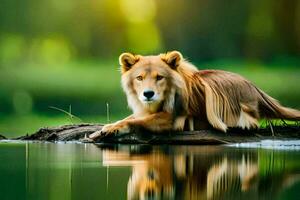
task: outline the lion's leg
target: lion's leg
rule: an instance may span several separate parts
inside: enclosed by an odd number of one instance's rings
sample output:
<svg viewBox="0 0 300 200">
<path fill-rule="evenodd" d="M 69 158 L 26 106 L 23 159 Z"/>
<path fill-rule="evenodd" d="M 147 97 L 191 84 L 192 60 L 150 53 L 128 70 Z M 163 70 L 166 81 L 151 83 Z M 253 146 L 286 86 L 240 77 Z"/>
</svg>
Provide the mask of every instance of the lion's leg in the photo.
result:
<svg viewBox="0 0 300 200">
<path fill-rule="evenodd" d="M 148 115 L 144 117 L 138 118 L 133 119 L 128 121 L 129 126 L 136 126 L 145 128 L 151 131 L 158 132 L 170 130 L 172 129 L 173 119 L 172 121 L 172 116 L 170 113 L 164 112 L 158 112 L 160 113 L 156 113 Z"/>
<path fill-rule="evenodd" d="M 179 116 L 175 118 L 173 126 L 173 130 L 183 131 L 184 130 L 186 119 L 188 122 L 188 130 L 190 131 L 194 131 L 194 118 L 192 117 L 183 116 Z"/>
<path fill-rule="evenodd" d="M 172 115 L 168 113 L 164 112 L 160 112 L 137 118 L 133 117 L 130 117 L 112 124 L 105 125 L 101 131 L 100 132 L 101 134 L 96 136 L 98 137 L 103 135 L 107 135 L 121 133 L 128 133 L 135 127 L 142 127 L 151 131 L 158 132 L 162 131 L 171 130 L 172 128 Z"/>
<path fill-rule="evenodd" d="M 189 131 L 194 131 L 195 130 L 194 127 L 194 118 L 192 117 L 188 117 L 189 127 Z"/>
<path fill-rule="evenodd" d="M 185 122 L 187 118 L 187 116 L 179 116 L 175 118 L 173 125 L 173 130 L 183 131 L 184 130 Z"/>
<path fill-rule="evenodd" d="M 98 131 L 95 132 L 89 135 L 89 138 L 94 140 L 95 139 L 102 136 L 103 134 L 102 135 L 103 130 L 109 129 L 112 133 L 116 133 L 120 131 L 121 132 L 125 132 L 128 130 L 124 129 L 122 131 L 121 127 L 122 129 L 122 123 L 123 125 L 124 121 L 127 121 L 133 119 L 134 117 L 135 116 L 131 115 L 127 117 L 122 120 L 120 120 L 114 123 L 108 124 L 107 124 L 104 126 L 103 126 L 102 130 Z M 117 130 L 113 130 L 113 128 L 115 129 Z M 117 129 L 119 128 L 120 130 Z"/>
<path fill-rule="evenodd" d="M 240 116 L 237 122 L 237 126 L 242 128 L 245 129 L 257 128 L 259 124 L 257 118 L 259 118 L 258 115 L 257 111 L 250 106 L 244 105 L 246 104 L 241 104 L 241 109 Z"/>
</svg>

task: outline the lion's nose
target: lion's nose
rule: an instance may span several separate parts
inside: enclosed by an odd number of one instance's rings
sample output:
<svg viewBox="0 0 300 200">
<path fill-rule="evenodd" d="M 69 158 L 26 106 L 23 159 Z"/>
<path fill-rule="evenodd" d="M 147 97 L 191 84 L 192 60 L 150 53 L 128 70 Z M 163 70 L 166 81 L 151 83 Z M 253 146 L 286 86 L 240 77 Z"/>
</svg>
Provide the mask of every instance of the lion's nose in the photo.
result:
<svg viewBox="0 0 300 200">
<path fill-rule="evenodd" d="M 147 91 L 144 91 L 143 95 L 148 99 L 152 98 L 154 95 L 155 94 L 154 91 L 150 90 L 145 90 Z"/>
</svg>

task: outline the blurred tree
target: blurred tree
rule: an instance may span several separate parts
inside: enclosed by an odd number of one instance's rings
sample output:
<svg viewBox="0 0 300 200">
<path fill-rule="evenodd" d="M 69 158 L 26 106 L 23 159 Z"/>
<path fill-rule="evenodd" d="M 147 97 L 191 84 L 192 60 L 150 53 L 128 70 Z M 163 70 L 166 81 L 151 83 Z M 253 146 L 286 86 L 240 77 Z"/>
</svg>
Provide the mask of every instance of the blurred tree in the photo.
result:
<svg viewBox="0 0 300 200">
<path fill-rule="evenodd" d="M 27 49 L 38 48 L 45 49 L 44 45 L 36 46 L 37 41 L 47 41 L 59 38 L 56 48 L 65 48 L 64 52 L 69 52 L 71 56 L 79 58 L 109 58 L 116 57 L 122 51 L 131 51 L 141 53 L 152 53 L 173 49 L 179 49 L 191 58 L 196 59 L 209 60 L 217 58 L 247 58 L 268 60 L 271 58 L 283 56 L 298 57 L 300 50 L 300 0 L 294 0 L 285 1 L 281 0 L 276 1 L 270 0 L 234 0 L 230 1 L 222 0 L 202 0 L 198 1 L 172 0 L 118 0 L 114 1 L 102 0 L 83 1 L 79 0 L 30 0 L 25 2 L 20 0 L 2 0 L 0 10 L 0 32 L 1 44 L 1 58 L 8 59 L 10 51 L 15 51 L 15 55 L 10 55 L 12 60 L 21 53 L 25 61 L 28 56 L 40 57 L 45 55 L 38 54 L 28 55 L 33 53 Z M 10 40 L 13 37 L 21 38 L 22 42 Z M 7 48 L 7 43 L 13 45 Z M 54 48 L 49 45 L 45 48 Z M 23 48 L 25 44 L 27 48 Z"/>
</svg>

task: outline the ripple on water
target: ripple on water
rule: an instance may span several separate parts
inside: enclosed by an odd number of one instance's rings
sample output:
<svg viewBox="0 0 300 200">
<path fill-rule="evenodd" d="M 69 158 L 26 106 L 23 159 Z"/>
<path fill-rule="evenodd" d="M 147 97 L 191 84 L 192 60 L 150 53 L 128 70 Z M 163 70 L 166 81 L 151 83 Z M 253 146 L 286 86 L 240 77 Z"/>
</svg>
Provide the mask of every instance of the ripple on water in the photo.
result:
<svg viewBox="0 0 300 200">
<path fill-rule="evenodd" d="M 228 146 L 234 147 L 245 148 L 260 148 L 269 149 L 288 150 L 300 150 L 300 140 L 263 140 L 259 142 L 249 142 L 243 143 L 229 144 Z"/>
</svg>

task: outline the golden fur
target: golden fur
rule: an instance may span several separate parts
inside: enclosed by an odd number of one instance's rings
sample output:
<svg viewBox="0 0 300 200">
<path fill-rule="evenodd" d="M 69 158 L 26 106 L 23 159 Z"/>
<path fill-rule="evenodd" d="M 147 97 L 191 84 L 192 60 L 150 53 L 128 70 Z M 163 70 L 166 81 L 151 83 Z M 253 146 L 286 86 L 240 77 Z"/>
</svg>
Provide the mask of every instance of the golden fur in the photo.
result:
<svg viewBox="0 0 300 200">
<path fill-rule="evenodd" d="M 172 130 L 182 130 L 189 125 L 189 130 L 199 129 L 211 126 L 226 133 L 228 127 L 237 127 L 249 129 L 258 127 L 258 119 L 265 118 L 271 119 L 276 118 L 295 120 L 300 120 L 300 111 L 281 106 L 277 101 L 256 87 L 249 81 L 239 75 L 229 72 L 218 70 L 198 70 L 195 66 L 183 59 L 181 53 L 177 51 L 173 51 L 165 54 L 161 54 L 156 56 L 148 56 L 134 55 L 130 53 L 124 53 L 120 55 L 119 61 L 121 66 L 122 80 L 122 86 L 126 94 L 129 107 L 133 110 L 133 114 L 125 119 L 105 126 L 100 134 L 126 133 L 137 127 L 141 127 L 151 131 L 158 132 Z M 99 133 L 91 135 L 91 138 L 99 137 Z M 150 92 L 151 99 L 145 96 L 145 93 Z"/>
</svg>

